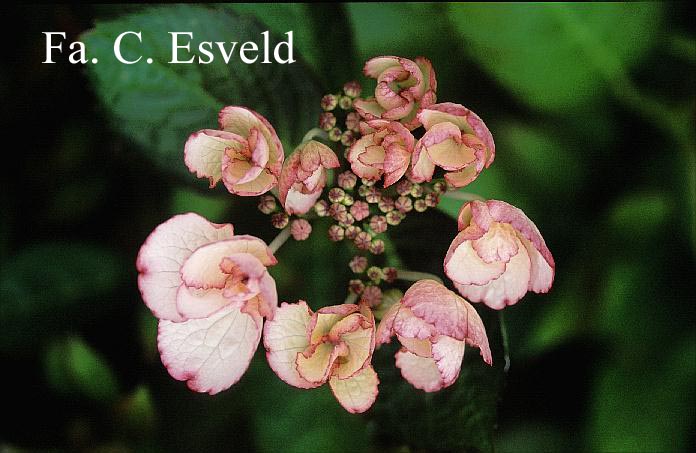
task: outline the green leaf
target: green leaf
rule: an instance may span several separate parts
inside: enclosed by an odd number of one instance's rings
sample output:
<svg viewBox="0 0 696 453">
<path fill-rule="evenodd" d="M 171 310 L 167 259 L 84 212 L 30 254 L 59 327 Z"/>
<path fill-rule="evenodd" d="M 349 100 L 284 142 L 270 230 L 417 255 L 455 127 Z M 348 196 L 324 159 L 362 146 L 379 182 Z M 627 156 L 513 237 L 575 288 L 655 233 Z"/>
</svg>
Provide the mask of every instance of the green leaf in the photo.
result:
<svg viewBox="0 0 696 453">
<path fill-rule="evenodd" d="M 232 199 L 230 195 L 202 194 L 194 190 L 182 188 L 174 189 L 172 196 L 170 210 L 172 215 L 190 212 L 195 212 L 211 221 L 220 223 L 225 220 L 224 216 L 230 204 Z"/>
<path fill-rule="evenodd" d="M 228 10 L 201 6 L 177 5 L 149 8 L 114 21 L 102 22 L 81 37 L 88 50 L 88 58 L 98 58 L 99 63 L 87 65 L 88 74 L 98 97 L 108 110 L 116 129 L 142 147 L 146 154 L 163 168 L 189 174 L 183 162 L 183 147 L 188 135 L 200 128 L 217 128 L 217 113 L 225 105 L 243 105 L 258 111 L 272 123 L 285 147 L 290 150 L 315 123 L 319 112 L 320 89 L 311 71 L 298 55 L 294 64 L 243 64 L 236 53 L 227 65 L 218 52 L 212 64 L 169 64 L 172 58 L 172 42 L 168 31 L 192 32 L 191 55 L 196 55 L 199 43 L 203 41 L 245 42 L 254 41 L 262 48 L 264 27 L 250 16 L 239 16 Z M 121 49 L 125 58 L 132 59 L 143 56 L 140 62 L 130 65 L 116 61 L 113 50 L 114 39 L 125 30 L 142 31 L 142 44 L 132 35 L 123 38 Z M 280 39 L 272 35 L 270 40 L 272 48 Z M 148 57 L 154 60 L 152 64 L 145 63 Z M 184 59 L 185 50 L 179 56 Z"/>
<path fill-rule="evenodd" d="M 69 325 L 66 321 L 74 309 L 83 306 L 85 302 L 97 300 L 103 309 L 108 301 L 98 297 L 105 295 L 117 286 L 123 267 L 118 257 L 108 249 L 82 244 L 56 243 L 39 245 L 26 249 L 3 264 L 0 274 L 0 298 L 1 302 L 0 323 L 3 327 L 0 332 L 0 344 L 3 350 L 13 351 L 28 348 L 40 340 L 46 331 L 62 329 Z"/>
<path fill-rule="evenodd" d="M 607 83 L 614 83 L 625 77 L 629 68 L 638 62 L 656 41 L 661 24 L 663 6 L 658 3 L 639 3 L 625 4 L 617 3 L 569 4 L 565 3 L 540 5 L 524 4 L 453 4 L 449 6 L 451 20 L 462 38 L 465 49 L 474 60 L 514 94 L 532 106 L 549 112 L 563 112 L 580 106 L 599 103 Z"/>
<path fill-rule="evenodd" d="M 80 338 L 74 337 L 69 337 L 49 344 L 44 361 L 46 373 L 49 383 L 56 391 L 70 397 L 84 397 L 94 401 L 108 403 L 112 402 L 118 397 L 119 387 L 115 375 L 103 358 Z"/>
</svg>

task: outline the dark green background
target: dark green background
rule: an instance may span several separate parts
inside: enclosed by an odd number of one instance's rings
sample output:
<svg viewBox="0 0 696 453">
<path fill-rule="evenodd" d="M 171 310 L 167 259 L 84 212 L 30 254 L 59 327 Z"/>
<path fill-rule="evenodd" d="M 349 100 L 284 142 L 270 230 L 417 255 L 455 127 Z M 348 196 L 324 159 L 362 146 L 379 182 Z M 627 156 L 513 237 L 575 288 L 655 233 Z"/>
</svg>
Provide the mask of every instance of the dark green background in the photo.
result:
<svg viewBox="0 0 696 453">
<path fill-rule="evenodd" d="M 577 4 L 573 5 L 392 4 L 187 6 L 30 6 L 5 9 L 3 18 L 11 37 L 6 38 L 0 79 L 5 137 L 0 230 L 0 351 L 5 419 L 0 425 L 0 449 L 243 451 L 528 451 L 551 450 L 634 451 L 685 451 L 695 448 L 696 341 L 693 285 L 696 274 L 696 160 L 694 138 L 696 43 L 693 7 L 685 3 Z M 137 251 L 150 230 L 177 212 L 194 211 L 269 241 L 276 233 L 251 200 L 232 197 L 222 189 L 211 191 L 184 168 L 181 149 L 189 132 L 215 125 L 216 111 L 224 104 L 245 104 L 270 118 L 289 151 L 316 121 L 320 96 L 359 76 L 364 60 L 380 54 L 430 57 L 438 77 L 438 100 L 465 104 L 485 119 L 497 143 L 497 160 L 467 191 L 509 202 L 523 209 L 538 225 L 557 262 L 556 282 L 549 295 L 529 295 L 505 312 L 511 368 L 502 373 L 502 347 L 497 314 L 481 307 L 496 356 L 495 368 L 484 367 L 475 351 L 469 351 L 458 384 L 436 395 L 424 395 L 401 381 L 393 365 L 393 347 L 375 354 L 382 382 L 378 404 L 363 416 L 345 414 L 326 389 L 300 392 L 275 379 L 260 352 L 242 382 L 216 397 L 194 394 L 168 376 L 155 351 L 156 322 L 139 298 L 134 262 Z M 278 253 L 281 264 L 273 270 L 283 300 L 307 299 L 313 307 L 341 303 L 351 249 L 331 247 L 320 223 L 311 241 L 289 244 Z M 291 65 L 167 65 L 169 31 L 193 31 L 197 40 L 256 40 L 266 28 L 276 35 L 293 29 L 298 63 Z M 442 211 L 413 216 L 396 229 L 389 258 L 414 269 L 442 274 L 441 259 L 457 228 L 450 216 L 459 206 L 445 202 Z M 66 31 L 69 40 L 83 39 L 99 65 L 44 64 L 44 31 Z M 126 30 L 143 30 L 145 53 L 160 57 L 154 65 L 121 65 L 109 56 L 114 35 Z"/>
</svg>

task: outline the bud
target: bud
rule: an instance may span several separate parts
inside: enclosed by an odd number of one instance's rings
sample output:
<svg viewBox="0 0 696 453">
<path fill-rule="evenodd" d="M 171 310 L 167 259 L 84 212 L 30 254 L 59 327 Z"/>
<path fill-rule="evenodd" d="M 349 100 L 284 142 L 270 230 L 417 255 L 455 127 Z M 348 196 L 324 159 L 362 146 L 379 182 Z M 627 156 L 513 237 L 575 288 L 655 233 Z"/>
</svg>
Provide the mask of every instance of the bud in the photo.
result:
<svg viewBox="0 0 696 453">
<path fill-rule="evenodd" d="M 383 240 L 379 239 L 374 239 L 369 246 L 369 250 L 372 254 L 377 255 L 379 255 L 383 253 L 385 249 L 385 244 Z"/>
<path fill-rule="evenodd" d="M 271 218 L 271 222 L 274 227 L 278 229 L 282 229 L 286 227 L 288 225 L 289 221 L 289 217 L 285 212 L 281 212 L 279 213 L 273 214 Z"/>
<path fill-rule="evenodd" d="M 386 214 L 386 220 L 388 224 L 394 226 L 400 224 L 402 217 L 400 212 L 396 210 L 393 210 Z"/>
<path fill-rule="evenodd" d="M 381 193 L 380 190 L 375 187 L 369 187 L 369 188 L 364 198 L 369 203 L 378 203 L 381 197 Z"/>
<path fill-rule="evenodd" d="M 352 145 L 355 141 L 355 137 L 353 132 L 349 130 L 345 130 L 347 131 L 344 131 L 341 137 L 341 144 L 348 147 Z"/>
<path fill-rule="evenodd" d="M 361 95 L 361 85 L 356 81 L 349 81 L 344 84 L 343 89 L 344 93 L 351 98 L 355 98 Z"/>
<path fill-rule="evenodd" d="M 355 221 L 354 217 L 350 214 L 350 213 L 346 212 L 342 214 L 341 214 L 338 219 L 339 225 L 345 228 L 352 225 Z"/>
<path fill-rule="evenodd" d="M 359 295 L 364 292 L 365 287 L 364 283 L 360 280 L 358 279 L 354 279 L 349 281 L 349 291 L 355 294 Z"/>
<path fill-rule="evenodd" d="M 352 195 L 348 194 L 346 194 L 343 199 L 342 202 L 345 206 L 352 206 L 354 203 L 354 199 Z"/>
<path fill-rule="evenodd" d="M 417 198 L 421 197 L 423 194 L 423 188 L 420 184 L 414 183 L 411 189 L 410 194 L 412 197 Z"/>
<path fill-rule="evenodd" d="M 316 213 L 319 217 L 325 217 L 329 215 L 329 205 L 327 201 L 325 200 L 320 200 L 314 205 L 314 209 Z"/>
<path fill-rule="evenodd" d="M 340 141 L 342 133 L 340 129 L 335 127 L 328 132 L 328 137 L 330 141 L 336 142 Z"/>
<path fill-rule="evenodd" d="M 441 181 L 439 181 L 433 184 L 433 189 L 436 193 L 440 194 L 445 192 L 447 189 L 447 184 Z"/>
<path fill-rule="evenodd" d="M 351 98 L 347 96 L 341 96 L 338 102 L 339 107 L 343 110 L 350 110 L 353 106 L 353 102 Z"/>
<path fill-rule="evenodd" d="M 439 195 L 433 192 L 427 194 L 426 195 L 424 199 L 426 206 L 431 207 L 435 207 L 438 205 L 439 201 Z"/>
<path fill-rule="evenodd" d="M 368 269 L 367 270 L 367 277 L 374 282 L 374 283 L 379 284 L 382 279 L 384 278 L 384 273 L 383 275 L 382 269 L 376 266 L 373 266 Z"/>
<path fill-rule="evenodd" d="M 427 208 L 427 206 L 424 199 L 419 199 L 414 201 L 414 209 L 418 212 L 424 212 Z"/>
<path fill-rule="evenodd" d="M 382 300 L 382 292 L 378 286 L 367 286 L 362 293 L 361 297 L 361 301 L 365 302 L 371 307 L 373 307 L 380 304 Z"/>
<path fill-rule="evenodd" d="M 295 240 L 300 241 L 306 240 L 309 236 L 311 234 L 312 228 L 310 224 L 307 220 L 303 219 L 297 219 L 292 221 L 291 226 L 291 234 Z"/>
<path fill-rule="evenodd" d="M 361 178 L 361 182 L 364 186 L 368 186 L 369 187 L 375 185 L 376 181 L 377 180 L 372 180 L 364 178 Z"/>
<path fill-rule="evenodd" d="M 342 216 L 343 214 L 347 213 L 347 208 L 343 205 L 339 203 L 332 203 L 329 208 L 329 215 L 335 219 L 339 221 L 338 217 Z"/>
<path fill-rule="evenodd" d="M 358 190 L 358 194 L 359 196 L 364 198 L 366 196 L 370 189 L 370 187 L 366 185 L 361 185 Z"/>
<path fill-rule="evenodd" d="M 338 96 L 337 96 L 333 94 L 328 94 L 324 96 L 323 96 L 320 103 L 323 110 L 328 111 L 334 110 L 338 104 Z"/>
<path fill-rule="evenodd" d="M 375 215 L 370 218 L 369 227 L 377 234 L 384 233 L 387 229 L 387 220 L 385 216 L 379 215 Z"/>
<path fill-rule="evenodd" d="M 365 250 L 369 250 L 372 239 L 372 236 L 367 232 L 363 231 L 359 233 L 355 236 L 354 243 L 358 249 Z"/>
<path fill-rule="evenodd" d="M 323 112 L 319 118 L 319 124 L 320 128 L 327 132 L 336 126 L 336 118 L 333 113 L 329 112 Z"/>
<path fill-rule="evenodd" d="M 366 257 L 357 255 L 350 260 L 349 265 L 350 269 L 355 273 L 361 273 L 365 271 L 368 265 L 368 261 Z"/>
<path fill-rule="evenodd" d="M 381 270 L 383 271 L 384 279 L 387 283 L 393 283 L 397 278 L 397 272 L 396 268 L 392 267 L 385 267 Z"/>
<path fill-rule="evenodd" d="M 411 194 L 411 190 L 413 186 L 412 182 L 406 179 L 401 179 L 396 185 L 396 189 L 400 196 L 407 196 Z"/>
<path fill-rule="evenodd" d="M 331 241 L 337 242 L 343 240 L 344 236 L 345 233 L 343 228 L 338 225 L 331 225 L 329 228 L 328 232 L 329 238 Z"/>
<path fill-rule="evenodd" d="M 344 190 L 340 188 L 336 187 L 334 187 L 329 191 L 328 196 L 329 200 L 333 203 L 340 203 L 343 201 L 345 194 Z"/>
<path fill-rule="evenodd" d="M 263 195 L 259 198 L 258 207 L 259 211 L 265 214 L 270 214 L 275 211 L 277 207 L 277 203 L 275 197 L 271 195 Z"/>
<path fill-rule="evenodd" d="M 349 170 L 340 173 L 337 177 L 338 185 L 345 190 L 349 190 L 354 188 L 357 182 L 357 176 Z"/>
<path fill-rule="evenodd" d="M 406 196 L 399 196 L 395 202 L 394 206 L 399 212 L 404 213 L 410 212 L 413 208 L 412 199 Z"/>
<path fill-rule="evenodd" d="M 395 204 L 393 199 L 389 197 L 385 196 L 381 197 L 378 203 L 378 208 L 384 213 L 390 212 L 390 211 L 394 210 L 395 206 Z"/>
<path fill-rule="evenodd" d="M 355 238 L 362 230 L 359 226 L 354 225 L 350 225 L 345 228 L 345 237 L 350 240 L 354 240 Z"/>
<path fill-rule="evenodd" d="M 346 115 L 345 125 L 348 130 L 355 132 L 359 132 L 359 126 L 361 118 L 357 112 L 351 112 Z"/>
<path fill-rule="evenodd" d="M 356 201 L 350 208 L 350 212 L 357 221 L 360 221 L 364 219 L 369 216 L 369 206 L 366 202 L 362 201 Z"/>
</svg>

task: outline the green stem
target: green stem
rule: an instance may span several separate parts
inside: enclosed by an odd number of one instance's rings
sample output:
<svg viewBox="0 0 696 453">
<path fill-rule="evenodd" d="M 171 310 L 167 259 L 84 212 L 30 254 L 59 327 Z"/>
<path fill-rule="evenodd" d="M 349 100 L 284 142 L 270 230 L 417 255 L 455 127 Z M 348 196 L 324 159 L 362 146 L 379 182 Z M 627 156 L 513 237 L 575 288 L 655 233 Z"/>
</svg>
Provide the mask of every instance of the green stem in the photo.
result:
<svg viewBox="0 0 696 453">
<path fill-rule="evenodd" d="M 500 328 L 503 344 L 504 362 L 505 362 L 504 368 L 504 372 L 507 373 L 510 367 L 509 341 L 506 325 L 504 318 L 504 314 L 502 310 L 499 313 L 499 322 Z"/>
<path fill-rule="evenodd" d="M 397 269 L 397 279 L 408 281 L 416 281 L 424 279 L 429 279 L 434 280 L 442 284 L 443 282 L 438 276 L 429 273 L 412 271 Z"/>
<path fill-rule="evenodd" d="M 467 202 L 476 200 L 477 201 L 486 201 L 486 199 L 476 194 L 468 192 L 464 192 L 456 190 L 454 191 L 450 191 L 443 193 L 443 197 L 449 198 L 455 200 Z"/>
<path fill-rule="evenodd" d="M 291 235 L 291 228 L 286 227 L 275 237 L 269 245 L 269 249 L 275 254 L 288 239 Z"/>
<path fill-rule="evenodd" d="M 353 304 L 357 301 L 358 297 L 358 295 L 354 293 L 351 292 L 346 298 L 344 301 L 344 304 Z"/>
<path fill-rule="evenodd" d="M 319 128 L 311 128 L 305 135 L 302 140 L 302 142 L 305 142 L 311 140 L 315 138 L 320 138 L 324 140 L 328 140 L 328 134 L 323 130 Z"/>
</svg>

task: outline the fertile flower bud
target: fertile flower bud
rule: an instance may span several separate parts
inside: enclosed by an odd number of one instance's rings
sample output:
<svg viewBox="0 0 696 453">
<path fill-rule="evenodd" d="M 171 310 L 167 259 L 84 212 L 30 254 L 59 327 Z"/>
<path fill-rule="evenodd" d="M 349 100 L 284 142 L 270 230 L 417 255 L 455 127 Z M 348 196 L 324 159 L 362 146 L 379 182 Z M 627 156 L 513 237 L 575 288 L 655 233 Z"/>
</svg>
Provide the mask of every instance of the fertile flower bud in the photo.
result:
<svg viewBox="0 0 696 453">
<path fill-rule="evenodd" d="M 271 214 L 276 210 L 277 206 L 276 200 L 274 196 L 270 195 L 262 195 L 259 199 L 258 208 L 262 213 L 267 214 Z"/>
<path fill-rule="evenodd" d="M 328 232 L 329 238 L 331 241 L 337 242 L 343 240 L 345 232 L 343 228 L 338 225 L 331 225 L 329 228 Z"/>
<path fill-rule="evenodd" d="M 292 221 L 291 228 L 291 234 L 295 240 L 299 241 L 306 240 L 309 236 L 311 234 L 312 228 L 310 224 L 307 220 L 303 219 L 297 219 Z"/>
<path fill-rule="evenodd" d="M 354 243 L 358 249 L 364 250 L 368 250 L 372 241 L 372 236 L 368 232 L 362 231 L 354 238 Z"/>
<path fill-rule="evenodd" d="M 386 214 L 386 219 L 388 224 L 394 226 L 399 224 L 403 218 L 401 212 L 397 210 L 393 210 Z"/>
<path fill-rule="evenodd" d="M 440 194 L 446 191 L 447 189 L 447 184 L 441 181 L 439 181 L 433 184 L 433 191 L 436 193 Z"/>
<path fill-rule="evenodd" d="M 399 212 L 404 213 L 410 212 L 413 208 L 412 199 L 406 196 L 399 196 L 395 202 L 394 206 Z"/>
<path fill-rule="evenodd" d="M 383 253 L 385 248 L 385 244 L 383 240 L 379 239 L 374 239 L 371 243 L 369 247 L 369 251 L 374 255 L 378 255 Z"/>
<path fill-rule="evenodd" d="M 376 266 L 373 266 L 368 269 L 367 270 L 367 275 L 375 284 L 379 284 L 382 279 L 384 278 L 384 273 L 383 275 L 382 269 Z"/>
<path fill-rule="evenodd" d="M 397 278 L 398 274 L 396 268 L 392 267 L 385 267 L 381 270 L 383 271 L 384 279 L 387 283 L 393 283 Z"/>
<path fill-rule="evenodd" d="M 358 194 L 359 196 L 364 198 L 366 196 L 370 189 L 370 187 L 366 185 L 361 185 L 358 190 Z"/>
<path fill-rule="evenodd" d="M 423 188 L 420 184 L 414 183 L 411 189 L 410 194 L 413 198 L 418 198 L 422 196 L 424 192 Z"/>
<path fill-rule="evenodd" d="M 394 210 L 395 206 L 394 200 L 392 198 L 383 196 L 384 197 L 381 197 L 378 203 L 378 208 L 384 213 L 390 212 L 390 211 Z"/>
<path fill-rule="evenodd" d="M 363 281 L 358 279 L 354 279 L 349 281 L 349 291 L 353 293 L 358 295 L 362 294 L 365 288 Z"/>
<path fill-rule="evenodd" d="M 319 118 L 319 124 L 320 128 L 327 132 L 336 126 L 336 118 L 334 114 L 330 112 L 323 112 Z"/>
<path fill-rule="evenodd" d="M 395 304 L 400 302 L 403 297 L 403 292 L 396 288 L 392 288 L 383 292 L 382 296 L 382 300 L 380 304 L 373 309 L 373 313 L 376 319 L 381 320 L 390 308 Z"/>
<path fill-rule="evenodd" d="M 369 206 L 366 202 L 362 201 L 356 201 L 350 208 L 350 212 L 357 221 L 360 221 L 366 218 L 369 214 Z"/>
<path fill-rule="evenodd" d="M 335 219 L 335 220 L 340 221 L 338 218 L 347 213 L 347 207 L 339 203 L 332 203 L 329 208 L 329 215 Z"/>
<path fill-rule="evenodd" d="M 282 229 L 286 227 L 288 225 L 289 221 L 289 217 L 286 213 L 282 212 L 281 213 L 277 213 L 272 216 L 271 218 L 271 222 L 274 227 L 278 229 Z"/>
<path fill-rule="evenodd" d="M 349 190 L 354 188 L 357 182 L 357 176 L 349 170 L 348 170 L 339 174 L 337 178 L 338 184 L 340 187 L 346 190 Z"/>
<path fill-rule="evenodd" d="M 329 215 L 329 205 L 327 201 L 325 200 L 320 200 L 314 205 L 314 209 L 316 213 L 319 217 L 325 217 Z"/>
<path fill-rule="evenodd" d="M 345 192 L 342 188 L 334 187 L 329 191 L 328 196 L 329 200 L 333 203 L 341 203 L 343 200 L 345 196 Z"/>
<path fill-rule="evenodd" d="M 349 81 L 344 84 L 343 89 L 344 93 L 351 98 L 355 98 L 361 95 L 361 85 L 356 81 Z"/>
<path fill-rule="evenodd" d="M 346 194 L 343 199 L 342 202 L 345 206 L 352 206 L 354 203 L 354 199 L 352 195 L 348 194 Z"/>
<path fill-rule="evenodd" d="M 410 181 L 406 179 L 401 179 L 396 185 L 396 189 L 399 194 L 399 195 L 406 196 L 410 195 L 413 187 L 413 183 Z"/>
<path fill-rule="evenodd" d="M 370 218 L 369 227 L 377 234 L 384 233 L 387 229 L 387 220 L 385 216 L 379 215 L 375 215 Z"/>
<path fill-rule="evenodd" d="M 328 136 L 329 140 L 334 141 L 332 142 L 337 142 L 341 140 L 342 132 L 339 128 L 335 127 L 329 131 Z"/>
<path fill-rule="evenodd" d="M 433 192 L 426 194 L 425 198 L 424 199 L 427 207 L 436 207 L 439 203 L 439 195 Z"/>
<path fill-rule="evenodd" d="M 339 225 L 345 228 L 352 225 L 355 221 L 354 217 L 350 214 L 350 213 L 346 212 L 342 214 L 341 214 L 338 219 Z"/>
<path fill-rule="evenodd" d="M 354 112 L 349 112 L 346 117 L 345 124 L 346 128 L 354 132 L 359 132 L 360 117 L 358 113 Z"/>
<path fill-rule="evenodd" d="M 364 198 L 369 203 L 374 204 L 372 203 L 376 203 L 380 202 L 381 194 L 380 190 L 375 187 L 370 187 L 367 192 Z"/>
<path fill-rule="evenodd" d="M 361 273 L 365 271 L 368 265 L 368 261 L 366 257 L 357 255 L 350 260 L 349 265 L 350 269 L 355 273 Z"/>
<path fill-rule="evenodd" d="M 382 292 L 378 286 L 367 286 L 362 293 L 361 297 L 361 301 L 366 302 L 371 308 L 381 303 L 382 297 Z"/>
<path fill-rule="evenodd" d="M 421 199 L 417 199 L 419 200 L 415 200 L 414 205 L 413 203 L 414 209 L 418 212 L 423 212 L 428 209 L 425 200 Z"/>
<path fill-rule="evenodd" d="M 338 96 L 337 96 L 333 94 L 328 94 L 324 96 L 323 96 L 321 100 L 321 106 L 323 110 L 328 111 L 334 110 L 338 104 Z"/>
<path fill-rule="evenodd" d="M 373 180 L 365 178 L 361 178 L 361 183 L 365 186 L 369 186 L 367 187 L 373 186 L 376 182 L 376 180 Z"/>
<path fill-rule="evenodd" d="M 350 225 L 345 228 L 345 237 L 350 240 L 354 240 L 355 238 L 362 230 L 359 226 L 354 225 Z"/>
<path fill-rule="evenodd" d="M 348 110 L 352 108 L 353 104 L 353 102 L 351 98 L 347 96 L 341 96 L 338 102 L 339 107 L 343 110 Z"/>
<path fill-rule="evenodd" d="M 354 133 L 349 130 L 345 130 L 347 131 L 344 131 L 341 137 L 341 144 L 345 146 L 350 146 L 354 143 L 355 139 Z"/>
</svg>

